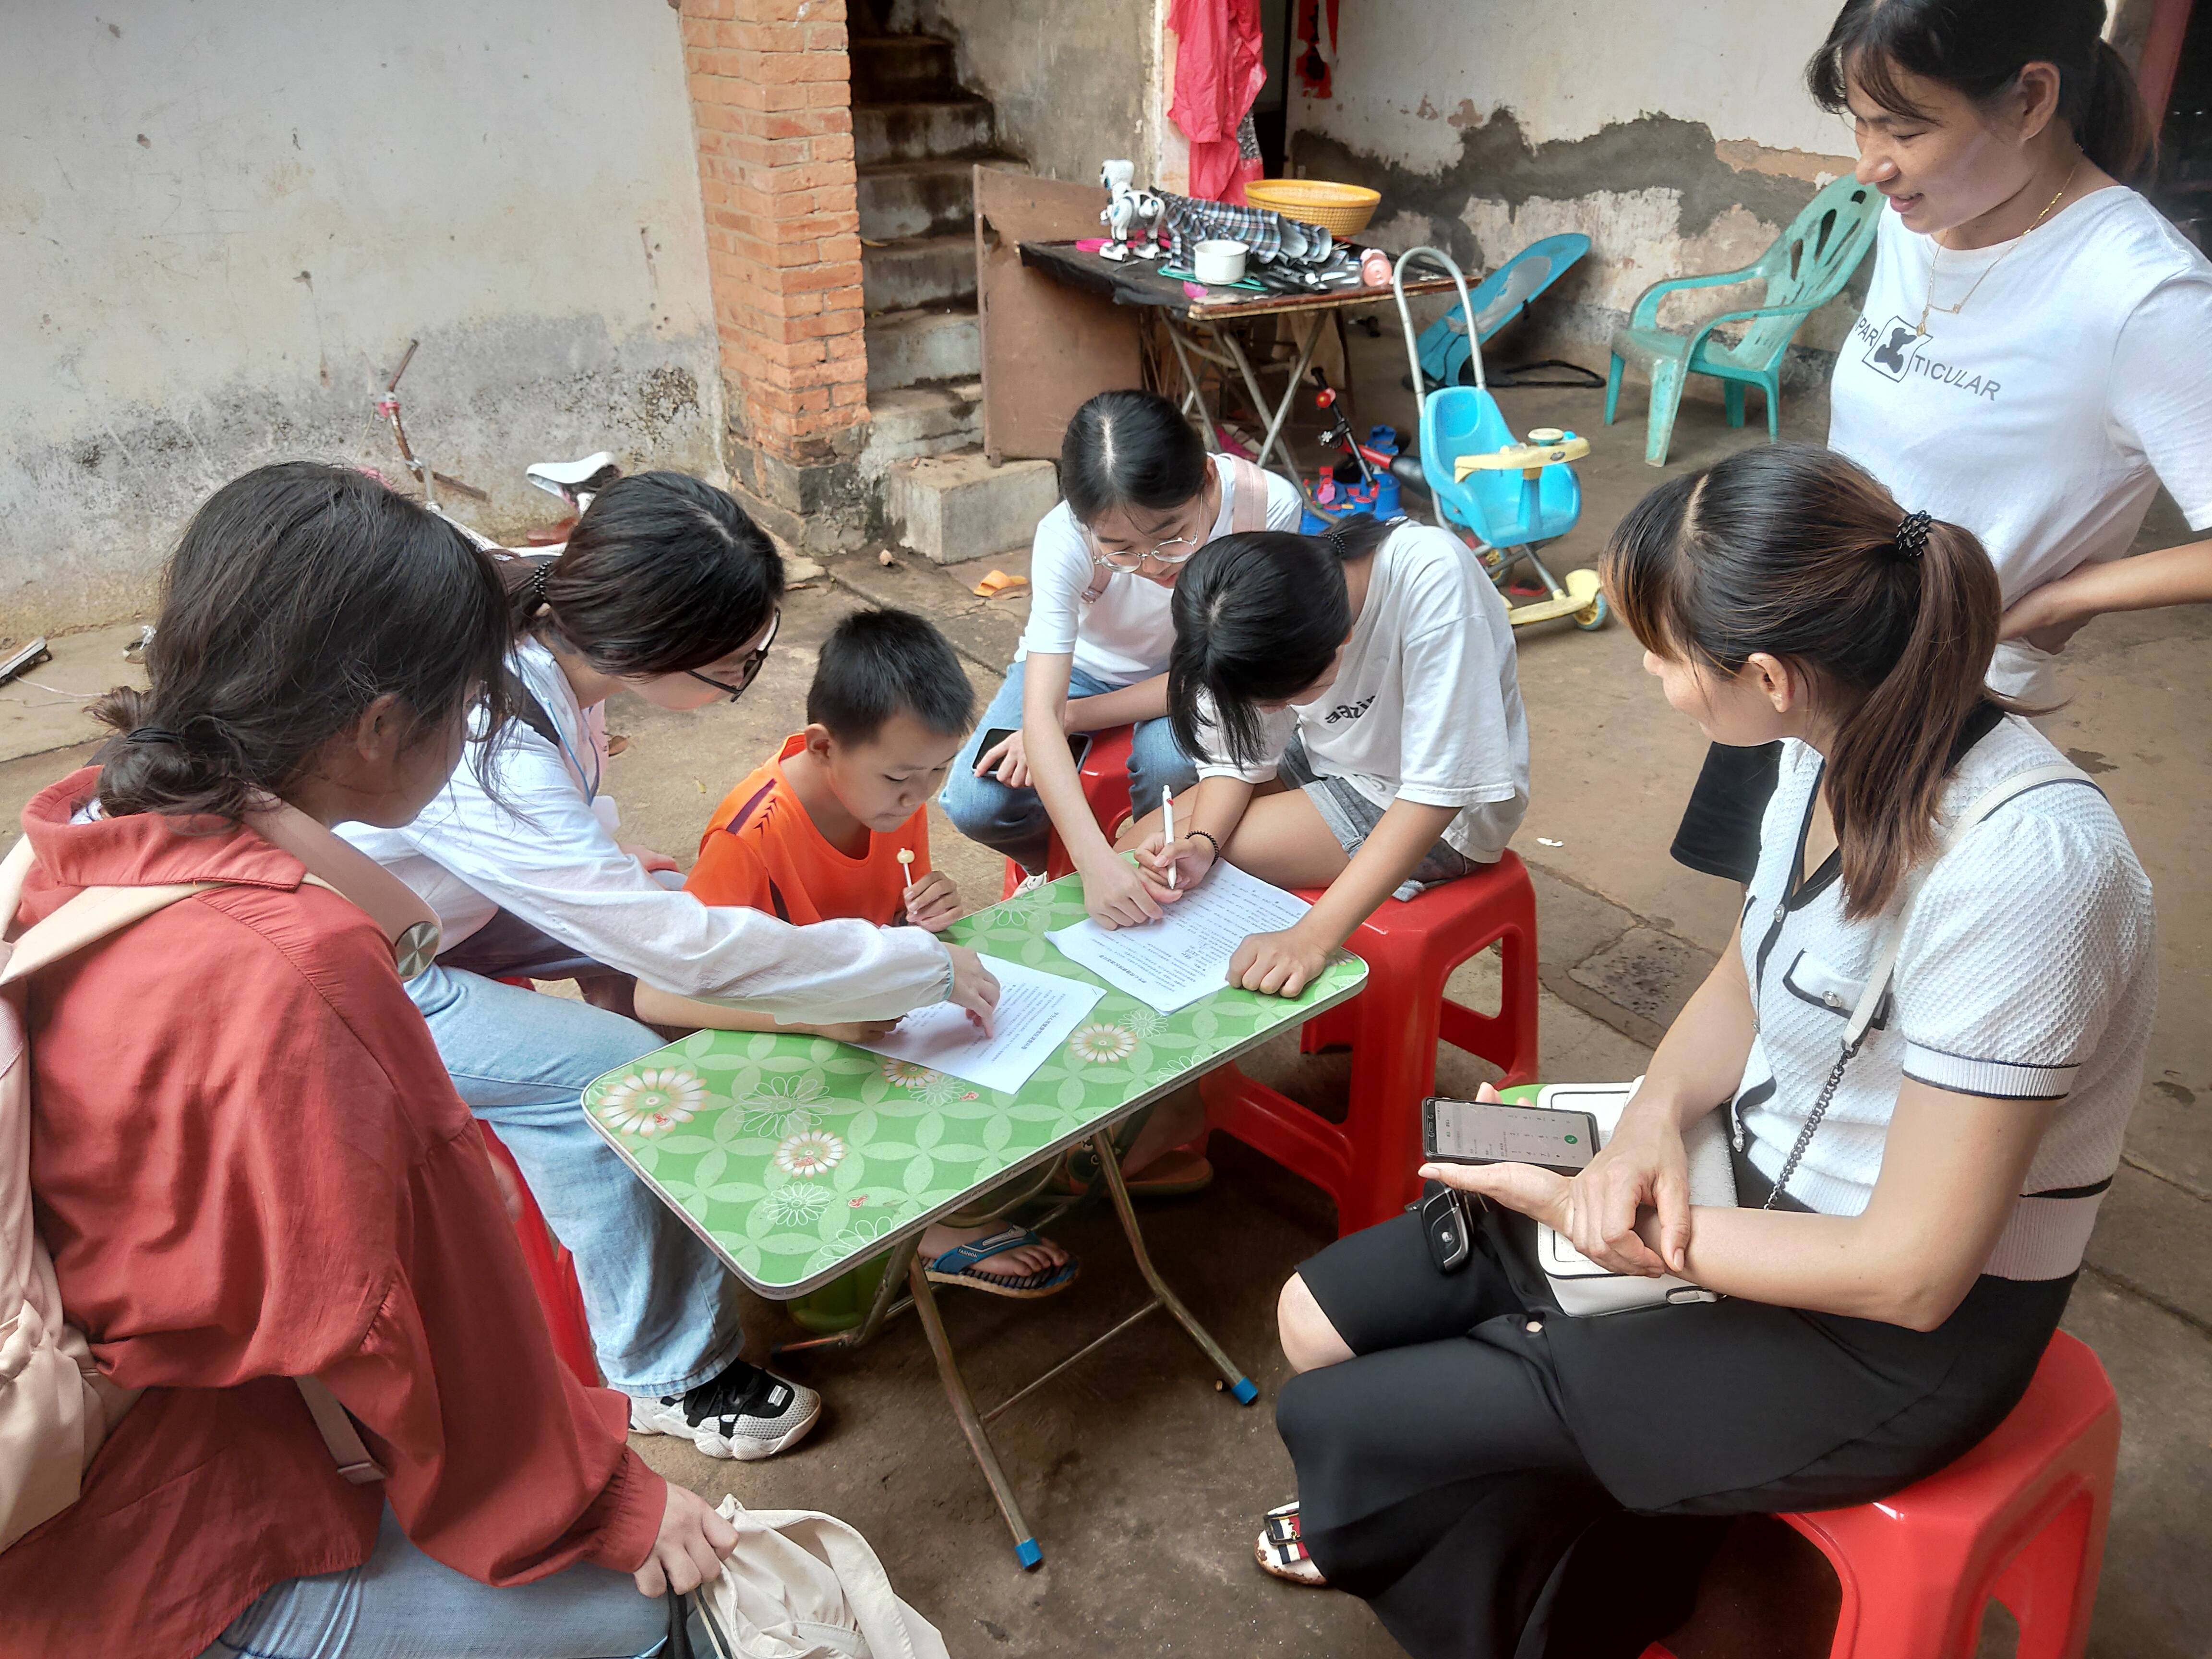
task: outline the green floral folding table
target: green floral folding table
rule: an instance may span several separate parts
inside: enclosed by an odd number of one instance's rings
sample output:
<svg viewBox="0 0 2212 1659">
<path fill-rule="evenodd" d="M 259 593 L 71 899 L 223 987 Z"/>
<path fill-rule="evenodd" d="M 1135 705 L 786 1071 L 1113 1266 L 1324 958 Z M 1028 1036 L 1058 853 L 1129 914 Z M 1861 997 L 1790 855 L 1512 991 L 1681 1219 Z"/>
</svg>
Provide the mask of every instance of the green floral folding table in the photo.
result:
<svg viewBox="0 0 2212 1659">
<path fill-rule="evenodd" d="M 1109 1140 L 1115 1124 L 1194 1078 L 1356 994 L 1367 975 L 1364 963 L 1340 951 L 1299 998 L 1288 1000 L 1226 987 L 1168 1015 L 1112 987 L 1058 1052 L 1014 1094 L 981 1089 L 954 1077 L 814 1036 L 714 1031 L 692 1034 L 599 1079 L 583 1099 L 592 1125 L 749 1288 L 772 1300 L 799 1298 L 879 1255 L 889 1260 L 867 1316 L 854 1331 L 781 1350 L 860 1346 L 907 1304 L 893 1300 L 902 1276 L 963 1430 L 1006 1517 L 1024 1567 L 1042 1560 L 988 1442 L 983 1423 L 1158 1307 L 1167 1308 L 1223 1373 L 1235 1398 L 1249 1405 L 1257 1391 L 1160 1279 L 1147 1254 Z M 1086 1139 L 1093 1141 L 1109 1194 L 1154 1300 L 985 1415 L 979 1415 L 961 1378 L 915 1248 L 925 1227 Z M 1073 875 L 961 921 L 945 936 L 986 954 L 1091 984 L 1106 983 L 1060 954 L 1045 934 L 1083 919 L 1080 878 Z"/>
</svg>

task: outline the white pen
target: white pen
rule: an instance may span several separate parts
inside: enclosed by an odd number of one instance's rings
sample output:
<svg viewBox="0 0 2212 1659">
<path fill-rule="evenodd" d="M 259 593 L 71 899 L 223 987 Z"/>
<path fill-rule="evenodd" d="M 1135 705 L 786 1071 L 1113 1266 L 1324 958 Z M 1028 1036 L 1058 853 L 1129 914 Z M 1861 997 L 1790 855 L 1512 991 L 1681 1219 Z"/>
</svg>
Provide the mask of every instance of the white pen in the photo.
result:
<svg viewBox="0 0 2212 1659">
<path fill-rule="evenodd" d="M 1172 791 L 1163 789 L 1165 845 L 1171 851 L 1176 839 L 1175 828 Z M 1168 877 L 1168 884 L 1172 891 L 1177 884 L 1176 866 L 1171 857 Z"/>
</svg>

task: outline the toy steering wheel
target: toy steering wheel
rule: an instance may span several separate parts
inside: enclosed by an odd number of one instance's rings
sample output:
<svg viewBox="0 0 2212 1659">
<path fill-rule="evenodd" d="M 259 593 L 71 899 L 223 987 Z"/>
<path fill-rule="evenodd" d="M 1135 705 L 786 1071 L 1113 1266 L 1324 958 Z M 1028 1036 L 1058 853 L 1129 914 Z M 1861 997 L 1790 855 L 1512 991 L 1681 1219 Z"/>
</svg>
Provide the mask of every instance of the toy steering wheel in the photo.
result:
<svg viewBox="0 0 2212 1659">
<path fill-rule="evenodd" d="M 1454 462 L 1454 482 L 1463 483 L 1473 471 L 1482 470 L 1514 470 L 1522 471 L 1526 477 L 1535 478 L 1545 466 L 1581 459 L 1589 453 L 1589 441 L 1578 435 L 1548 428 L 1531 430 L 1527 444 L 1504 446 L 1493 452 L 1455 456 Z"/>
</svg>

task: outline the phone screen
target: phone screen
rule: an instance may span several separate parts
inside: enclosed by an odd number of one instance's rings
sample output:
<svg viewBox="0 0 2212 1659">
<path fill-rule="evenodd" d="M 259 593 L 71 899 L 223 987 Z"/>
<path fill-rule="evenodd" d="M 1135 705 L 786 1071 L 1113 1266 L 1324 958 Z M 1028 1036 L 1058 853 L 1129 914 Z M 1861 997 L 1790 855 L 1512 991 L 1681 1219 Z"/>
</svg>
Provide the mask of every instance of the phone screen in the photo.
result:
<svg viewBox="0 0 2212 1659">
<path fill-rule="evenodd" d="M 1597 1148 L 1595 1120 L 1585 1112 L 1490 1103 L 1462 1102 L 1438 1098 L 1430 1103 L 1428 1115 L 1433 1156 L 1462 1161 L 1525 1163 L 1559 1170 L 1577 1170 L 1587 1165 Z"/>
<path fill-rule="evenodd" d="M 1067 740 L 1072 759 L 1079 767 L 1086 757 L 1092 739 L 1090 733 L 1073 733 L 1068 735 Z M 986 732 L 975 751 L 979 756 L 984 754 L 1014 734 L 1014 728 L 994 728 Z"/>
</svg>

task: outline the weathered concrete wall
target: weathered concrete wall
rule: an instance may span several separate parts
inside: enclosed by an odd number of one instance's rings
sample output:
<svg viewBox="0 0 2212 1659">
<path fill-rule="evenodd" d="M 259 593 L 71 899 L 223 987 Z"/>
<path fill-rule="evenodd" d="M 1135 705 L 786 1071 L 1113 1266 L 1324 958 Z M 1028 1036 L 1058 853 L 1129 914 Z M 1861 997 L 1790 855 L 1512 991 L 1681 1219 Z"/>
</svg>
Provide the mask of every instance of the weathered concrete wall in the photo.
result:
<svg viewBox="0 0 2212 1659">
<path fill-rule="evenodd" d="M 1538 308 L 1551 345 L 1602 369 L 1602 344 L 1649 284 L 1665 276 L 1739 268 L 1757 257 L 1823 183 L 1850 168 L 1848 131 L 1803 93 L 1801 70 L 1832 21 L 1835 0 L 1566 0 L 1539 9 L 1468 5 L 1462 0 L 1401 0 L 1384 9 L 1346 8 L 1331 101 L 1292 94 L 1291 167 L 1306 176 L 1369 184 L 1385 197 L 1370 235 L 1394 250 L 1428 241 L 1452 253 L 1474 276 L 1543 235 L 1577 230 L 1592 237 L 1593 252 Z M 1811 319 L 1799 336 L 1793 380 L 1822 378 L 1856 307 L 1849 295 Z M 1669 325 L 1736 307 L 1753 289 L 1723 288 L 1670 301 L 1662 319 Z"/>
<path fill-rule="evenodd" d="M 599 5 L 589 0 L 369 0 L 346 7 L 270 5 L 252 0 L 112 0 L 100 9 L 14 6 L 0 70 L 0 635 L 102 622 L 141 608 L 182 519 L 214 486 L 257 463 L 299 455 L 398 467 L 371 401 L 411 337 L 422 343 L 403 383 L 410 438 L 439 469 L 493 493 L 492 505 L 454 504 L 495 532 L 549 517 L 551 501 L 521 482 L 527 461 L 609 447 L 627 460 L 716 472 L 720 394 L 701 210 L 676 13 L 661 4 Z"/>
<path fill-rule="evenodd" d="M 1041 174 L 1071 182 L 1096 183 L 1103 160 L 1124 156 L 1138 162 L 1140 183 L 1152 178 L 1152 159 L 1146 155 L 1146 92 L 1158 51 L 1154 0 L 897 0 L 889 16 L 893 29 L 938 34 L 956 43 L 957 71 L 963 85 L 994 102 L 1000 140 Z"/>
</svg>

